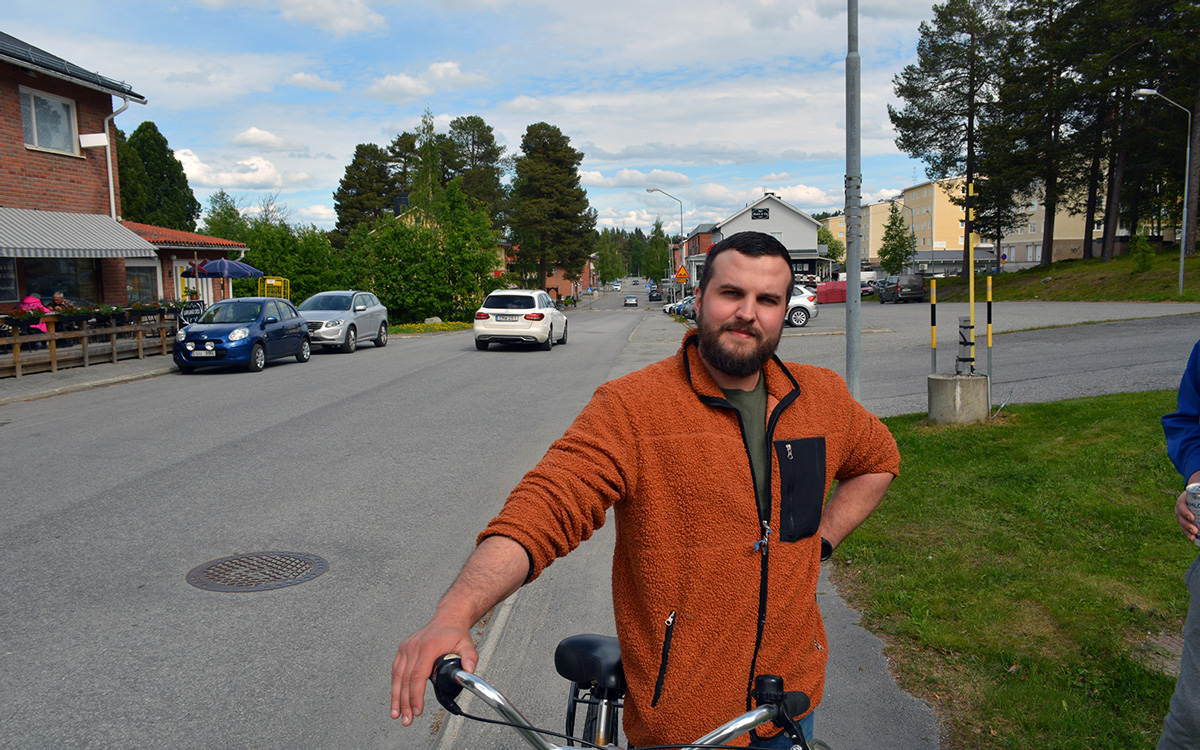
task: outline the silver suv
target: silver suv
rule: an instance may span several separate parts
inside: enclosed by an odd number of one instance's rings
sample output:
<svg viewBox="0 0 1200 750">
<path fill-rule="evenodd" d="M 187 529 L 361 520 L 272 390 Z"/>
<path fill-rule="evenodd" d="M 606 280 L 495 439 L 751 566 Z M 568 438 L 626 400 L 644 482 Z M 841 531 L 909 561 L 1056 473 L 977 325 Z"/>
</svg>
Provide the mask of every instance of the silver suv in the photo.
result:
<svg viewBox="0 0 1200 750">
<path fill-rule="evenodd" d="M 385 346 L 388 340 L 388 309 L 370 292 L 350 290 L 322 292 L 311 296 L 298 306 L 300 313 L 307 323 L 312 345 L 338 348 L 347 353 L 355 351 L 360 340 L 372 340 L 378 348 Z"/>
</svg>

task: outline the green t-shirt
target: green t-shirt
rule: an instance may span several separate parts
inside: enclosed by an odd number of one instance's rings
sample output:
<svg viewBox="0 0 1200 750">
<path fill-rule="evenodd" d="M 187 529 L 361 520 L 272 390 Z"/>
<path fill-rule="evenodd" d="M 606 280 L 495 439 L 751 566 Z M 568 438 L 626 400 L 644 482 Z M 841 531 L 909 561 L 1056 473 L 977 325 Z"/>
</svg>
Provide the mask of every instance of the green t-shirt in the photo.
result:
<svg viewBox="0 0 1200 750">
<path fill-rule="evenodd" d="M 754 479 L 760 518 L 769 518 L 770 506 L 769 482 L 770 476 L 770 462 L 766 431 L 767 395 L 765 384 L 765 375 L 760 375 L 757 385 L 751 391 L 722 389 L 723 394 L 730 403 L 740 414 L 748 450 L 752 474 Z"/>
</svg>

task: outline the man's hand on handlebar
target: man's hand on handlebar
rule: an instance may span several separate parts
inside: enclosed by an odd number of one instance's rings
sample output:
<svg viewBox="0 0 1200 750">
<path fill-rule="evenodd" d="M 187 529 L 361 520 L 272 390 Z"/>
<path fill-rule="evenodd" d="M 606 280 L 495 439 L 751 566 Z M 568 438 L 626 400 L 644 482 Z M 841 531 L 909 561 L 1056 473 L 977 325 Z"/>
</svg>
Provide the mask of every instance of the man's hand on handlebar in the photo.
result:
<svg viewBox="0 0 1200 750">
<path fill-rule="evenodd" d="M 470 635 L 469 629 L 450 624 L 442 624 L 435 615 L 434 620 L 401 643 L 392 668 L 391 719 L 399 718 L 404 726 L 410 726 L 414 717 L 422 714 L 424 705 L 425 681 L 429 678 L 436 660 L 447 653 L 461 655 L 463 669 L 473 673 L 478 660 L 478 654 Z"/>
</svg>

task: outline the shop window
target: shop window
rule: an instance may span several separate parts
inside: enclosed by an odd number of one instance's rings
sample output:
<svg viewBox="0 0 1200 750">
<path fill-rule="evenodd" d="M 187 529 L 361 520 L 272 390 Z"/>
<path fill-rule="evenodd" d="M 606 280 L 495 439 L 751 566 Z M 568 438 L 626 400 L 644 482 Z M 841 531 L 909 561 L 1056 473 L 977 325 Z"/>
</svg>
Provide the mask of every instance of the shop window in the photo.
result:
<svg viewBox="0 0 1200 750">
<path fill-rule="evenodd" d="M 27 147 L 78 155 L 78 144 L 75 103 L 71 100 L 22 87 L 20 93 L 21 112 L 25 146 Z"/>
<path fill-rule="evenodd" d="M 97 276 L 94 259 L 54 258 L 24 258 L 25 284 L 28 293 L 34 294 L 46 300 L 51 299 L 55 291 L 62 291 L 67 298 L 81 301 L 98 302 Z"/>
<path fill-rule="evenodd" d="M 153 302 L 158 298 L 157 289 L 157 274 L 154 266 L 131 266 L 127 260 L 126 271 L 127 299 L 129 304 L 137 302 Z"/>
</svg>

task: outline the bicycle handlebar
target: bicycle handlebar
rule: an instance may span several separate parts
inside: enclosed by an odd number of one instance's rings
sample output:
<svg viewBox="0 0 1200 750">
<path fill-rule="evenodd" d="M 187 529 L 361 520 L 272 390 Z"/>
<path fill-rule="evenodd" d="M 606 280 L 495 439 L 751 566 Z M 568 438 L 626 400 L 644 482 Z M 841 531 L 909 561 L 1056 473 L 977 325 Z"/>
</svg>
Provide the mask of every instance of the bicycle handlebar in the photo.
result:
<svg viewBox="0 0 1200 750">
<path fill-rule="evenodd" d="M 550 743 L 505 696 L 475 675 L 462 669 L 459 655 L 448 654 L 436 661 L 430 678 L 437 702 L 454 715 L 464 715 L 456 700 L 464 688 L 474 694 L 505 719 L 505 724 L 512 727 L 532 746 L 538 750 L 564 750 L 561 746 Z M 686 750 L 701 750 L 706 747 L 719 746 L 753 729 L 786 716 L 790 718 L 808 712 L 810 697 L 802 691 L 784 692 L 781 678 L 770 676 L 761 676 L 756 679 L 755 697 L 760 705 L 717 728 L 690 744 L 681 746 Z"/>
</svg>

